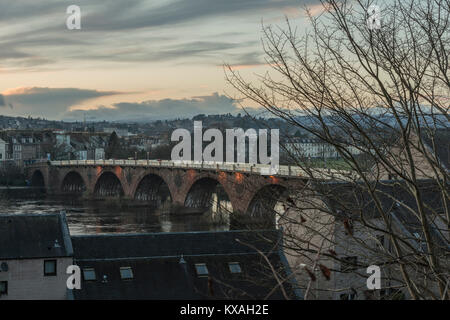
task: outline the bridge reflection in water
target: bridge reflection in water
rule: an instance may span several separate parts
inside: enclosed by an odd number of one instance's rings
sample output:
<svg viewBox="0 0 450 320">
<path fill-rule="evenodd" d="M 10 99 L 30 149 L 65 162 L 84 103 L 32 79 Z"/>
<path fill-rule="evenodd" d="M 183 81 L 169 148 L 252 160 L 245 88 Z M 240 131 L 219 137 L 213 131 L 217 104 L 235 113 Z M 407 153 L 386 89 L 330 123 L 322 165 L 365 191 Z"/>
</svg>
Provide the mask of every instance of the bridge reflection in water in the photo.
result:
<svg viewBox="0 0 450 320">
<path fill-rule="evenodd" d="M 208 231 L 214 231 L 229 230 L 229 225 L 225 223 L 213 222 L 208 217 L 209 213 L 181 212 L 179 208 L 173 206 L 169 203 L 158 208 L 153 207 L 151 202 L 119 199 L 86 199 L 72 195 L 47 195 L 38 188 L 0 188 L 0 214 L 41 213 L 54 213 L 64 210 L 66 213 L 71 234 L 123 233 Z"/>
</svg>

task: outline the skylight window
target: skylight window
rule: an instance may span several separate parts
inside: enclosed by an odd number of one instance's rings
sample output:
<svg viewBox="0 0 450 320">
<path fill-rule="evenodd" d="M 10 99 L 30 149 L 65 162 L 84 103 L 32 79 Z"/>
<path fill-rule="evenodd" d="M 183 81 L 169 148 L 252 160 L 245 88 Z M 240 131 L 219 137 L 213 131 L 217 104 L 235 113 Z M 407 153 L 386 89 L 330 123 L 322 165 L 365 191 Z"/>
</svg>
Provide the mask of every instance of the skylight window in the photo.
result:
<svg viewBox="0 0 450 320">
<path fill-rule="evenodd" d="M 120 270 L 121 279 L 124 280 L 134 279 L 133 278 L 133 272 L 131 267 L 121 267 Z"/>
<path fill-rule="evenodd" d="M 56 260 L 44 260 L 44 276 L 56 276 L 57 272 L 57 265 Z"/>
<path fill-rule="evenodd" d="M 93 268 L 86 268 L 84 269 L 83 270 L 83 276 L 85 281 L 94 281 L 96 280 L 96 276 L 95 269 Z"/>
<path fill-rule="evenodd" d="M 237 262 L 231 262 L 227 265 L 229 265 L 229 269 L 231 273 L 241 273 L 242 271 L 239 263 Z"/>
<path fill-rule="evenodd" d="M 198 276 L 207 276 L 209 273 L 208 269 L 206 265 L 207 264 L 202 263 L 200 264 L 195 264 L 196 271 Z"/>
</svg>

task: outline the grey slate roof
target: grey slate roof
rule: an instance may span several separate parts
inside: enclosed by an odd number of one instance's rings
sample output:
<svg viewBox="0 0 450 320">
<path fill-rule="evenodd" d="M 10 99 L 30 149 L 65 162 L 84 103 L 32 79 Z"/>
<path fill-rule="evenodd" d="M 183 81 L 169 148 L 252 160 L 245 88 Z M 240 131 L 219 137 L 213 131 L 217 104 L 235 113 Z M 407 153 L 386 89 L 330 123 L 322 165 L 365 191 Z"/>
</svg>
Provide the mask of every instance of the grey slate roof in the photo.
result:
<svg viewBox="0 0 450 320">
<path fill-rule="evenodd" d="M 0 260 L 13 259 L 38 258 L 69 257 L 73 255 L 70 237 L 64 212 L 59 214 L 16 214 L 0 215 Z"/>
<path fill-rule="evenodd" d="M 261 299 L 267 296 L 271 299 L 284 299 L 280 290 L 271 291 L 277 284 L 269 267 L 262 256 L 253 248 L 237 243 L 237 239 L 256 247 L 265 253 L 273 266 L 280 274 L 287 275 L 289 271 L 279 247 L 280 233 L 276 231 L 228 231 L 226 232 L 200 232 L 85 236 L 73 236 L 75 262 L 81 269 L 94 268 L 96 275 L 96 281 L 82 281 L 81 290 L 74 290 L 73 294 L 75 299 L 200 299 Z M 198 277 L 194 264 L 205 263 L 209 272 L 209 277 Z M 124 280 L 120 278 L 120 267 L 132 267 L 133 279 Z M 230 273 L 229 262 L 238 262 L 242 270 L 240 274 Z M 293 283 L 286 281 L 286 290 L 291 298 L 297 298 Z"/>
<path fill-rule="evenodd" d="M 160 300 L 187 299 L 260 299 L 268 296 L 272 299 L 284 299 L 279 289 L 269 295 L 270 291 L 277 285 L 273 277 L 266 264 L 258 254 L 247 254 L 245 255 L 230 255 L 191 257 L 183 257 L 186 265 L 180 264 L 181 257 L 160 257 L 154 258 L 101 261 L 75 261 L 82 268 L 95 268 L 97 281 L 83 281 L 81 290 L 74 290 L 74 299 L 156 299 Z M 199 277 L 196 273 L 195 267 L 196 263 L 205 263 L 211 276 L 211 281 L 206 277 Z M 121 280 L 120 275 L 120 267 L 131 267 L 134 278 L 129 280 Z M 270 260 L 276 270 L 283 273 L 283 266 L 276 254 L 270 254 Z M 233 274 L 229 271 L 228 262 L 239 262 L 243 274 Z M 286 287 L 290 297 L 295 297 L 289 283 Z M 106 282 L 102 279 L 106 274 Z"/>
<path fill-rule="evenodd" d="M 238 231 L 225 231 L 223 232 L 198 232 L 131 234 L 116 234 L 72 236 L 72 241 L 76 259 L 111 259 L 128 257 L 144 257 L 194 255 L 242 254 L 255 252 L 255 250 L 236 241 L 238 238 L 241 242 L 250 243 L 264 252 L 270 252 L 276 244 L 279 238 L 279 233 L 275 231 L 262 231 L 258 232 Z"/>
</svg>

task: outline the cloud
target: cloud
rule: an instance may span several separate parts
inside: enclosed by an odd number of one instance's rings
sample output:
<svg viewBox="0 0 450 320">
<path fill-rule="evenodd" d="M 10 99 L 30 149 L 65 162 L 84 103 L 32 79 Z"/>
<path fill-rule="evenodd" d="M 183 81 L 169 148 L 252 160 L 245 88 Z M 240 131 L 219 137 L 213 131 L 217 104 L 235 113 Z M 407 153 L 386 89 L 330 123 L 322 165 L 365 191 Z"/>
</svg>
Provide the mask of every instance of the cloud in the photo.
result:
<svg viewBox="0 0 450 320">
<path fill-rule="evenodd" d="M 86 110 L 72 110 L 63 115 L 63 119 L 71 121 L 71 120 L 82 119 L 85 114 L 87 119 L 94 121 L 108 120 L 109 121 L 146 121 L 160 119 L 189 118 L 198 114 L 217 114 L 234 113 L 240 110 L 236 105 L 235 101 L 223 95 L 216 93 L 206 96 L 199 96 L 188 99 L 171 99 L 153 100 L 137 103 L 123 102 L 114 104 L 112 107 L 100 106 L 96 109 Z"/>
<path fill-rule="evenodd" d="M 173 25 L 182 23 L 195 21 L 199 19 L 212 19 L 222 16 L 243 16 L 263 12 L 269 10 L 283 10 L 287 8 L 297 7 L 321 3 L 318 0 L 189 0 L 150 1 L 146 0 L 109 0 L 106 6 L 103 0 L 79 0 L 75 3 L 82 8 L 83 24 L 88 31 L 102 31 L 125 30 L 159 26 Z M 17 0 L 0 4 L 0 21 L 30 20 L 37 17 L 43 17 L 63 13 L 60 21 L 65 22 L 65 8 L 73 3 L 64 2 L 60 0 L 44 0 L 38 1 Z"/>
<path fill-rule="evenodd" d="M 93 98 L 112 95 L 121 94 L 120 92 L 91 90 L 74 88 L 54 88 L 32 87 L 20 87 L 22 88 L 9 89 L 5 91 L 0 96 L 0 105 L 5 105 L 5 96 L 10 106 L 14 105 L 14 111 L 9 114 L 24 116 L 30 115 L 34 116 L 38 115 L 45 118 L 56 119 L 60 118 L 71 106 Z"/>
<path fill-rule="evenodd" d="M 82 30 L 68 31 L 65 26 L 66 14 L 66 7 L 72 3 L 59 0 L 44 0 L 38 1 L 16 0 L 11 2 L 0 2 L 0 25 L 6 28 L 0 28 L 0 63 L 11 68 L 27 68 L 48 65 L 69 60 L 92 60 L 136 62 L 147 61 L 169 61 L 181 58 L 188 59 L 193 58 L 201 62 L 215 65 L 221 62 L 224 56 L 237 55 L 236 50 L 241 50 L 240 54 L 248 54 L 255 51 L 258 40 L 253 33 L 246 28 L 245 21 L 250 17 L 257 17 L 257 21 L 266 13 L 277 13 L 281 16 L 292 7 L 299 8 L 304 4 L 318 4 L 318 0 L 175 0 L 160 1 L 140 0 L 108 0 L 107 6 L 103 0 L 78 0 L 76 4 L 81 7 L 81 16 Z M 242 37 L 250 35 L 256 41 L 243 40 Z M 231 64 L 243 64 L 239 62 L 227 60 Z"/>
<path fill-rule="evenodd" d="M 223 16 L 243 16 L 269 10 L 282 10 L 283 8 L 299 6 L 303 3 L 316 3 L 319 1 L 279 0 L 229 0 L 225 1 L 221 0 L 176 0 L 164 2 L 164 5 L 157 6 L 149 6 L 150 1 L 140 0 L 126 1 L 118 0 L 108 2 L 108 9 L 98 10 L 86 17 L 86 25 L 88 25 L 90 30 L 101 30 L 105 31 L 135 29 L 159 26 L 164 26 L 196 21 L 200 19 L 212 19 Z"/>
<path fill-rule="evenodd" d="M 196 96 L 191 98 L 151 100 L 140 102 L 119 102 L 108 106 L 102 105 L 92 106 L 88 100 L 105 96 L 125 94 L 117 91 L 102 91 L 72 88 L 19 87 L 21 88 L 9 89 L 0 94 L 0 107 L 10 106 L 11 110 L 2 112 L 12 116 L 36 116 L 53 119 L 73 121 L 85 118 L 92 121 L 147 121 L 160 119 L 189 118 L 199 114 L 217 114 L 236 113 L 241 111 L 235 100 L 229 98 L 216 92 L 210 95 Z M 14 109 L 11 108 L 14 103 Z"/>
<path fill-rule="evenodd" d="M 144 62 L 149 61 L 155 62 L 164 61 L 171 61 L 188 57 L 202 60 L 204 62 L 209 58 L 213 61 L 220 61 L 223 57 L 223 53 L 229 50 L 238 49 L 242 47 L 242 43 L 221 41 L 192 41 L 188 42 L 184 42 L 175 44 L 163 45 L 156 51 L 138 50 L 129 50 L 125 51 L 120 49 L 117 50 L 117 54 L 106 54 L 102 52 L 92 54 L 80 53 L 80 55 L 76 54 L 76 57 L 80 59 L 88 59 L 97 60 L 101 59 L 113 61 L 131 61 L 136 62 L 140 61 Z M 228 54 L 228 57 L 235 58 L 233 57 L 241 58 L 241 54 Z M 247 45 L 251 45 L 257 43 L 256 42 L 247 42 Z M 246 57 L 250 54 L 243 54 Z"/>
</svg>

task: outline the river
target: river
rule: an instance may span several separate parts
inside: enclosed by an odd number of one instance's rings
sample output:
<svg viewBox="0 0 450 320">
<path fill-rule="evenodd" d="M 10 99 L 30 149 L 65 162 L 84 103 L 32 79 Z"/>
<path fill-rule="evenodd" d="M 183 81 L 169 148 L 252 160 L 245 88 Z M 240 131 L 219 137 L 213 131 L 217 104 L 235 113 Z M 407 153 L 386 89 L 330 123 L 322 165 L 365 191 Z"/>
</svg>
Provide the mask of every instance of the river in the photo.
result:
<svg viewBox="0 0 450 320">
<path fill-rule="evenodd" d="M 108 200 L 90 200 L 68 196 L 48 196 L 36 189 L 23 187 L 10 188 L 0 187 L 0 214 L 43 213 L 56 213 L 62 211 L 66 212 L 71 235 L 109 233 L 173 232 L 229 230 L 229 222 L 212 222 L 208 213 L 191 213 L 181 212 L 177 209 L 168 205 L 163 208 L 155 209 L 145 202 L 140 201 Z"/>
</svg>

